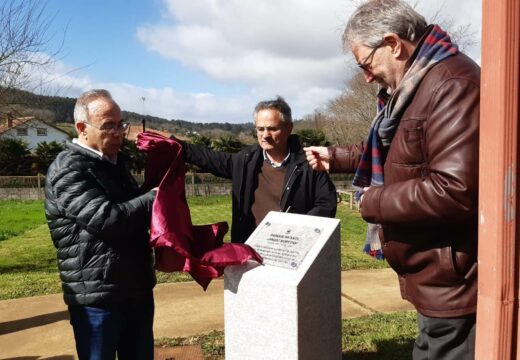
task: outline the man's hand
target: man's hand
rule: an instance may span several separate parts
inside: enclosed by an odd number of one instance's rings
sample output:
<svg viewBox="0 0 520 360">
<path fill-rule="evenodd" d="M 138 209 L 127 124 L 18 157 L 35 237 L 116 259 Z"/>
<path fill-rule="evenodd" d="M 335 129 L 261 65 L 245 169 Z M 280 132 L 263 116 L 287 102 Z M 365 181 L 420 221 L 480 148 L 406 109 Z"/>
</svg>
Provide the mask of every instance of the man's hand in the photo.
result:
<svg viewBox="0 0 520 360">
<path fill-rule="evenodd" d="M 325 171 L 329 170 L 330 166 L 330 159 L 327 147 L 320 147 L 312 146 L 310 147 L 305 147 L 304 150 L 306 153 L 306 158 L 310 165 L 313 170 L 321 171 Z"/>
</svg>

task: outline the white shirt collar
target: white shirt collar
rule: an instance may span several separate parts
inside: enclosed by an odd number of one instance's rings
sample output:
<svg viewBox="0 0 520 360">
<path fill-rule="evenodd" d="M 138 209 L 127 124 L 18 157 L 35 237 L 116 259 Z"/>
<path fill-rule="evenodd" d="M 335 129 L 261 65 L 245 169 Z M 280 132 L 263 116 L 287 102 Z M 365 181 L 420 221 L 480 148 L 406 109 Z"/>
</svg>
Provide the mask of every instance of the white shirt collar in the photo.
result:
<svg viewBox="0 0 520 360">
<path fill-rule="evenodd" d="M 269 165 L 270 165 L 274 168 L 279 168 L 285 166 L 288 162 L 290 156 L 290 152 L 289 152 L 282 162 L 278 164 L 276 164 L 265 150 L 263 150 L 263 153 L 264 161 L 267 161 Z"/>
<path fill-rule="evenodd" d="M 110 162 L 114 164 L 118 163 L 117 162 L 117 154 L 114 160 L 112 160 L 101 152 L 92 148 L 85 144 L 81 142 L 78 138 L 74 138 L 71 142 L 81 147 L 94 153 L 100 157 L 102 159 Z"/>
</svg>

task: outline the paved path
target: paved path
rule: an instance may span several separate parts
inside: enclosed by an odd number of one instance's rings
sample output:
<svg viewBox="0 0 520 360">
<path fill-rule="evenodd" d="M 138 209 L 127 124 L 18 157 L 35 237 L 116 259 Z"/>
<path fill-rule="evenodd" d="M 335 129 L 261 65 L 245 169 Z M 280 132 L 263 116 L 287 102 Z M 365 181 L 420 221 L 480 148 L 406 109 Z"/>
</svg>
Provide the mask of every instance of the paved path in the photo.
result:
<svg viewBox="0 0 520 360">
<path fill-rule="evenodd" d="M 72 330 L 68 321 L 68 314 L 60 293 L 56 295 L 40 296 L 14 300 L 0 301 L 0 359 L 14 359 L 35 360 L 40 359 L 71 360 L 76 358 Z M 212 282 L 206 292 L 202 291 L 199 285 L 193 282 L 158 285 L 155 290 L 156 313 L 154 327 L 155 337 L 181 337 L 205 333 L 214 330 L 224 330 L 223 308 L 223 280 L 217 280 Z M 389 269 L 380 270 L 361 270 L 342 272 L 342 318 L 351 318 L 381 312 L 390 312 L 413 309 L 411 305 L 400 298 L 397 278 L 394 272 Z"/>
</svg>

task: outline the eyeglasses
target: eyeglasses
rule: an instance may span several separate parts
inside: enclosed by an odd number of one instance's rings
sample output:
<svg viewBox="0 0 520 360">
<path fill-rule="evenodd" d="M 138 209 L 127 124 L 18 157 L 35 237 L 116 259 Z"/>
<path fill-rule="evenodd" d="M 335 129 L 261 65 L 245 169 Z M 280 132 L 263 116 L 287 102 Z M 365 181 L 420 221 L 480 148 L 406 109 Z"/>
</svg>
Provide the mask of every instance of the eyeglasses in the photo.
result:
<svg viewBox="0 0 520 360">
<path fill-rule="evenodd" d="M 372 50 L 368 56 L 367 56 L 359 62 L 357 62 L 357 66 L 363 70 L 366 71 L 370 71 L 370 66 L 372 62 L 375 51 L 381 47 L 383 45 L 382 44 L 378 46 L 377 46 L 374 48 Z"/>
<path fill-rule="evenodd" d="M 279 131 L 284 126 L 273 127 L 275 126 L 268 126 L 266 127 L 260 126 L 256 127 L 255 128 L 258 133 L 262 133 L 265 131 L 270 132 L 268 133 Z"/>
<path fill-rule="evenodd" d="M 126 122 L 112 123 L 113 122 L 106 123 L 99 127 L 92 124 L 88 122 L 84 121 L 83 123 L 84 123 L 99 130 L 103 132 L 112 132 L 125 133 L 128 129 L 130 125 L 130 124 Z"/>
</svg>

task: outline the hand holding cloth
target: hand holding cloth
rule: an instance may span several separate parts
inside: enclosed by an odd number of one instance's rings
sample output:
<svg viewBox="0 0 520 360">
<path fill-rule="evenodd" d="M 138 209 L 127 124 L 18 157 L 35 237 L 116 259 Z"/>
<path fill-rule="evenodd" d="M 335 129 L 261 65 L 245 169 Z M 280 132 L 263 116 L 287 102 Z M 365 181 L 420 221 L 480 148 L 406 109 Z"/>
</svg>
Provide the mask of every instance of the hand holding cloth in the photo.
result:
<svg viewBox="0 0 520 360">
<path fill-rule="evenodd" d="M 147 153 L 144 188 L 150 189 L 158 186 L 157 194 L 153 204 L 151 223 L 150 245 L 155 248 L 156 270 L 167 272 L 181 271 L 189 272 L 195 281 L 201 285 L 205 290 L 212 279 L 221 276 L 226 266 L 242 264 L 249 260 L 255 260 L 261 263 L 262 259 L 254 249 L 245 244 L 223 244 L 223 238 L 228 230 L 228 224 L 224 222 L 206 225 L 193 225 L 185 193 L 185 176 L 186 168 L 182 154 L 182 146 L 176 141 L 152 132 L 138 133 L 137 144 L 138 149 Z"/>
</svg>

